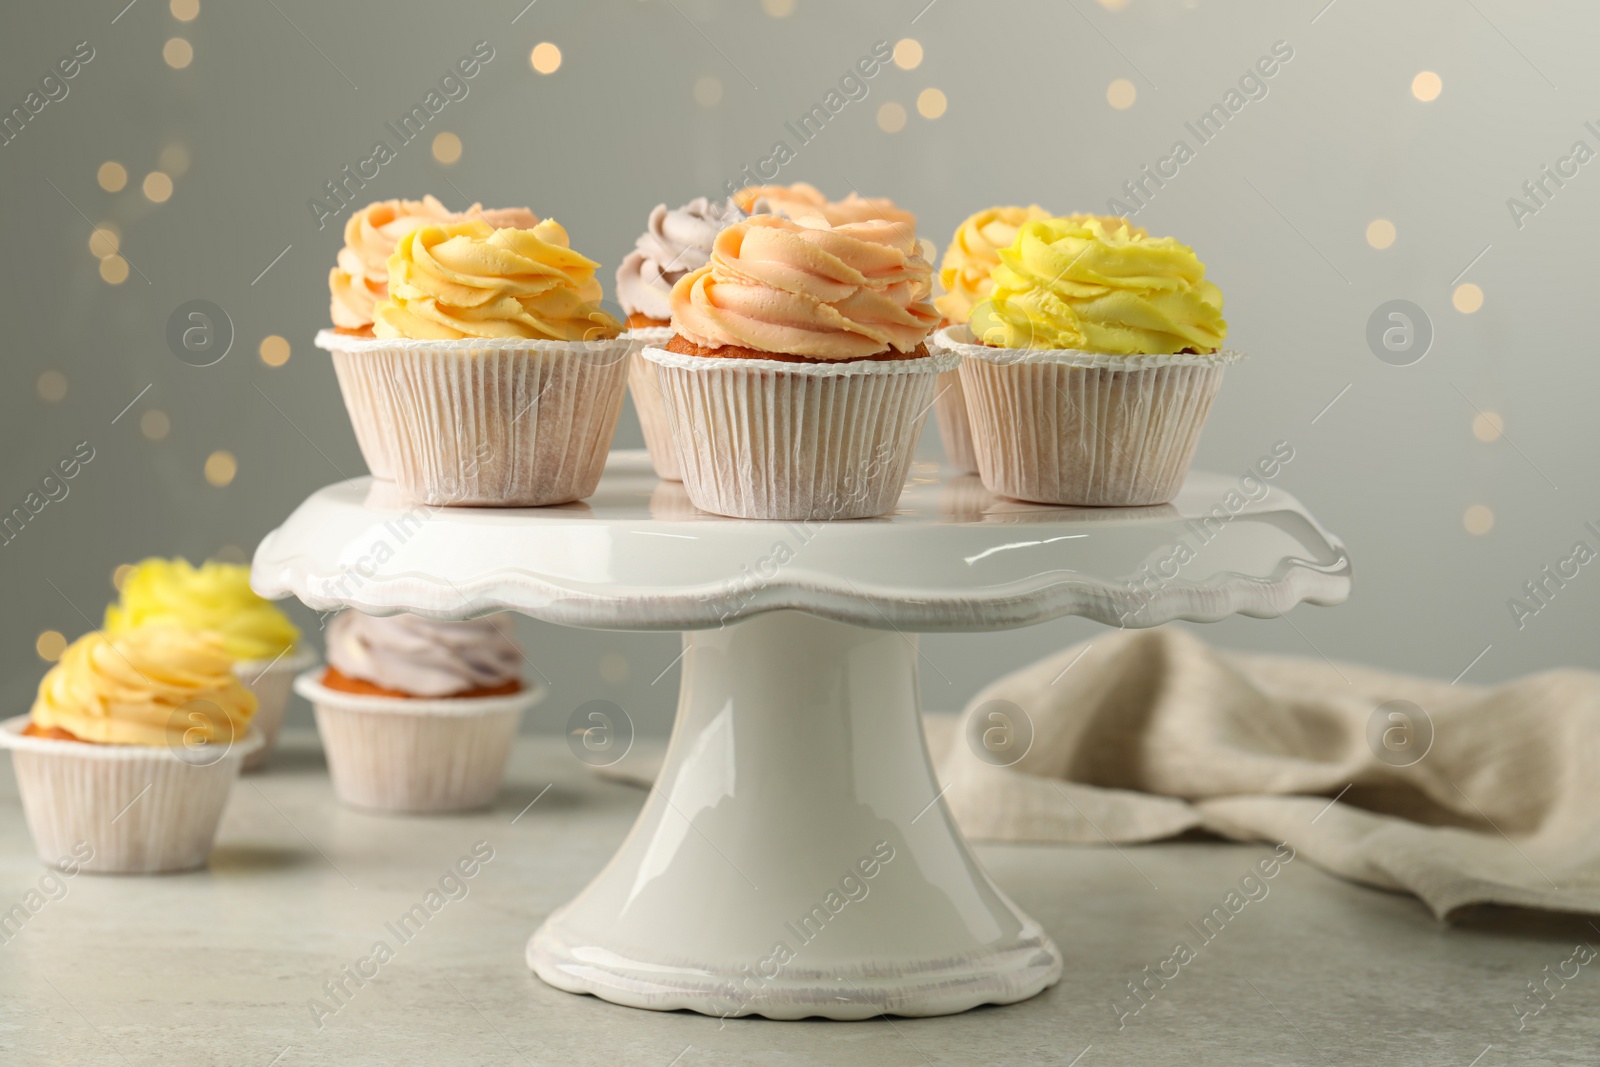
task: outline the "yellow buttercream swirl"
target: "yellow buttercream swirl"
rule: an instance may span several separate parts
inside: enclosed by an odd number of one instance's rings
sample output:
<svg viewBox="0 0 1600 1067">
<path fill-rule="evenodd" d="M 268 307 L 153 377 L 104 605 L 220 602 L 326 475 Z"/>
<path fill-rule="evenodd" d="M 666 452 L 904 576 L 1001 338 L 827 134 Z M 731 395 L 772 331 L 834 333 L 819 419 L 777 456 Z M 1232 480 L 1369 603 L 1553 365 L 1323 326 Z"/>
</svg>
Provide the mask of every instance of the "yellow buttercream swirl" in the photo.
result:
<svg viewBox="0 0 1600 1067">
<path fill-rule="evenodd" d="M 1204 277 L 1204 267 L 1191 249 L 1172 238 L 1154 238 L 1118 217 L 1068 216 L 1024 223 L 1010 247 L 999 250 L 1000 265 L 992 271 L 993 294 L 973 308 L 969 322 L 973 335 L 986 345 L 1009 348 L 1068 349 L 1116 355 L 1216 352 L 1226 335 L 1221 291 Z"/>
<path fill-rule="evenodd" d="M 43 679 L 30 715 L 41 728 L 60 727 L 82 741 L 192 749 L 199 744 L 229 744 L 244 737 L 257 706 L 256 698 L 233 673 L 234 659 L 220 635 L 167 624 L 149 624 L 112 636 L 97 630 L 72 643 Z"/>
<path fill-rule="evenodd" d="M 1028 207 L 1002 206 L 988 208 L 971 215 L 958 226 L 941 262 L 939 280 L 945 292 L 933 301 L 947 323 L 966 323 L 975 304 L 989 297 L 993 286 L 991 275 L 1000 262 L 998 251 L 1013 244 L 1020 227 L 1026 222 L 1051 218 L 1050 213 L 1036 204 Z"/>
<path fill-rule="evenodd" d="M 197 569 L 185 560 L 152 558 L 135 565 L 122 582 L 120 599 L 106 609 L 105 629 L 114 636 L 151 623 L 173 623 L 194 631 L 208 631 L 217 634 L 234 660 L 271 660 L 295 645 L 300 634 L 284 613 L 250 589 L 248 566 L 210 560 Z"/>
<path fill-rule="evenodd" d="M 374 309 L 376 337 L 433 340 L 472 338 L 532 338 L 568 341 L 600 340 L 617 336 L 625 327 L 600 307 L 601 287 L 594 275 L 599 264 L 570 249 L 567 231 L 548 218 L 531 229 L 497 228 L 478 220 L 422 227 L 402 236 L 388 264 L 389 296 Z"/>
</svg>

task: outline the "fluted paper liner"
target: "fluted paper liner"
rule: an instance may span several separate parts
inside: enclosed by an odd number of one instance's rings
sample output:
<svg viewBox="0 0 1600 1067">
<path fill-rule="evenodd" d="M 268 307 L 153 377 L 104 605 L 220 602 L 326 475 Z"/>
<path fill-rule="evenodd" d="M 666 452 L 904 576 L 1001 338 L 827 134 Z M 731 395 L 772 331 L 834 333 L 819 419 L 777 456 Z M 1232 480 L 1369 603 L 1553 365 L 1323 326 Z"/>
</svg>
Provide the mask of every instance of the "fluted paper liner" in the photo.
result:
<svg viewBox="0 0 1600 1067">
<path fill-rule="evenodd" d="M 96 873 L 152 873 L 188 870 L 203 866 L 212 849 L 220 819 L 243 760 L 264 742 L 254 729 L 230 746 L 221 746 L 217 751 L 191 750 L 182 754 L 165 746 L 107 745 L 22 736 L 30 717 L 25 714 L 0 723 L 0 747 L 12 749 L 13 766 L 27 822 L 40 860 L 55 868 L 87 845 L 93 854 L 81 863 L 81 870 Z"/>
<path fill-rule="evenodd" d="M 426 813 L 460 811 L 489 806 L 498 793 L 512 744 L 524 711 L 538 700 L 542 691 L 531 687 L 511 695 L 447 699 L 399 698 L 345 693 L 320 684 L 321 667 L 303 673 L 295 680 L 295 691 L 312 702 L 336 795 L 349 806 L 391 813 Z"/>
<path fill-rule="evenodd" d="M 884 515 L 895 507 L 934 395 L 936 373 L 954 365 L 955 357 L 941 354 L 912 359 L 831 363 L 791 363 L 772 360 L 684 355 L 648 346 L 643 357 L 655 364 L 690 500 L 698 509 L 726 516 L 787 521 L 848 519 Z"/>
<path fill-rule="evenodd" d="M 939 436 L 951 465 L 961 471 L 976 474 L 978 469 L 972 441 L 970 420 L 966 408 L 965 395 L 958 367 L 940 372 L 936 384 L 934 414 Z M 943 351 L 937 330 L 926 342 L 930 352 Z"/>
<path fill-rule="evenodd" d="M 258 707 L 250 723 L 263 736 L 263 744 L 244 759 L 242 770 L 248 772 L 260 769 L 267 763 L 281 729 L 294 677 L 314 661 L 314 655 L 308 648 L 293 649 L 277 659 L 241 661 L 234 664 L 234 674 L 257 696 Z"/>
<path fill-rule="evenodd" d="M 639 342 L 622 337 L 606 340 L 570 342 L 524 339 L 470 339 L 446 341 L 341 338 L 344 352 L 374 358 L 372 375 L 350 377 L 353 388 L 372 387 L 363 400 L 386 414 L 376 421 L 385 434 L 394 481 L 414 498 L 428 505 L 495 506 L 537 506 L 570 502 L 592 494 L 600 478 L 625 396 L 628 354 Z"/>
<path fill-rule="evenodd" d="M 351 342 L 371 342 L 369 339 L 340 334 L 333 330 L 321 330 L 316 336 L 314 345 L 330 352 L 336 378 L 364 460 L 371 474 L 378 479 L 394 480 L 394 465 L 390 453 L 394 405 L 389 398 L 385 379 L 381 372 L 382 360 L 378 353 L 353 346 Z"/>
<path fill-rule="evenodd" d="M 998 349 L 974 343 L 965 325 L 940 330 L 940 344 L 962 357 L 961 370 L 979 475 L 989 491 L 1030 502 L 1081 506 L 1137 506 L 1169 502 L 1181 488 L 1226 366 L 1243 358 L 1239 353 L 1116 356 L 1061 350 Z"/>
<path fill-rule="evenodd" d="M 654 367 L 636 350 L 630 357 L 628 383 L 653 469 L 659 478 L 672 481 L 682 481 L 681 469 L 659 382 Z M 646 327 L 629 330 L 625 336 L 647 345 L 664 345 L 674 334 L 672 327 Z"/>
</svg>

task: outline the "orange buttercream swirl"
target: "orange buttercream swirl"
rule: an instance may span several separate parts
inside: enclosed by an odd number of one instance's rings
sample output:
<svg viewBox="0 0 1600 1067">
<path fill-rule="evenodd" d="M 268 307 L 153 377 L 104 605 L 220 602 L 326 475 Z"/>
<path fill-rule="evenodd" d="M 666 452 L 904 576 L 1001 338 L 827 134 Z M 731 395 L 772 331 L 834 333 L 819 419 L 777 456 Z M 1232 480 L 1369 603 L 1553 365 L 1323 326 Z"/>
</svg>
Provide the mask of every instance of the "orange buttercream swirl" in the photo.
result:
<svg viewBox="0 0 1600 1067">
<path fill-rule="evenodd" d="M 706 348 L 730 346 L 830 360 L 858 359 L 892 349 L 906 353 L 918 347 L 938 321 L 938 313 L 927 299 L 931 289 L 932 266 L 918 254 L 911 226 L 877 220 L 829 227 L 818 220 L 798 223 L 772 215 L 758 215 L 724 229 L 715 239 L 710 263 L 678 280 L 671 293 L 672 325 L 685 340 Z"/>
<path fill-rule="evenodd" d="M 905 224 L 914 230 L 916 223 L 915 215 L 899 207 L 888 197 L 863 197 L 854 192 L 841 201 L 830 201 L 820 190 L 808 183 L 798 182 L 788 186 L 770 185 L 744 187 L 734 194 L 733 200 L 738 207 L 749 214 L 764 210 L 794 220 L 810 216 L 820 216 L 834 226 L 850 223 L 878 220 Z"/>
</svg>

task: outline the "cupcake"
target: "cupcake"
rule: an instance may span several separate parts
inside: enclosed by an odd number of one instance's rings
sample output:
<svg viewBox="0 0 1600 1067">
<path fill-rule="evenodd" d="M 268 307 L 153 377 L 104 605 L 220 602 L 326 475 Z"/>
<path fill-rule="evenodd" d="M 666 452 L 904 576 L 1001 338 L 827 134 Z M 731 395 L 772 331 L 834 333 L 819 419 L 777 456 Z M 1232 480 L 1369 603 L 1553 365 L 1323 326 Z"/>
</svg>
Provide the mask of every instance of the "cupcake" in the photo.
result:
<svg viewBox="0 0 1600 1067">
<path fill-rule="evenodd" d="M 336 793 L 349 806 L 387 812 L 440 812 L 488 806 L 497 794 L 522 713 L 538 699 L 538 690 L 524 687 L 520 670 L 523 659 L 504 616 L 457 622 L 431 620 L 411 615 L 374 617 L 347 610 L 328 625 L 326 668 L 307 671 L 296 680 L 296 690 L 312 702 Z"/>
<path fill-rule="evenodd" d="M 770 213 L 793 219 L 809 216 L 820 216 L 835 226 L 856 222 L 883 221 L 906 224 L 914 232 L 917 217 L 901 208 L 888 198 L 867 198 L 853 192 L 843 201 L 831 201 L 814 186 L 802 181 L 787 186 L 775 185 L 748 186 L 737 191 L 732 198 L 735 205 L 746 213 Z"/>
<path fill-rule="evenodd" d="M 300 645 L 300 634 L 285 614 L 251 590 L 249 567 L 210 560 L 197 569 L 183 559 L 152 559 L 134 565 L 123 581 L 119 600 L 105 610 L 105 631 L 113 637 L 150 623 L 168 623 L 216 635 L 234 661 L 234 672 L 254 694 L 259 704 L 252 722 L 265 742 L 244 760 L 245 771 L 264 766 L 280 732 L 293 677 L 312 662 L 312 653 Z"/>
<path fill-rule="evenodd" d="M 945 292 L 934 300 L 943 327 L 966 323 L 974 306 L 989 297 L 992 288 L 991 273 L 999 263 L 998 250 L 1012 244 L 1022 223 L 1051 217 L 1048 212 L 1036 205 L 1026 207 L 992 207 L 969 216 L 957 229 L 943 257 L 938 278 Z M 978 471 L 959 370 L 942 372 L 937 383 L 934 411 L 939 433 L 951 462 L 960 470 L 971 473 Z M 937 344 L 937 333 L 931 343 Z"/>
<path fill-rule="evenodd" d="M 1025 222 L 992 273 L 992 294 L 973 308 L 968 324 L 941 330 L 940 344 L 962 356 L 961 372 L 980 477 L 991 492 L 1033 502 L 1096 506 L 1134 506 L 1170 502 L 1181 486 L 1226 366 L 1242 357 L 1221 348 L 1226 332 L 1221 295 L 1190 248 L 1171 238 L 1153 238 L 1120 218 L 1077 215 Z"/>
<path fill-rule="evenodd" d="M 351 385 L 359 406 L 378 415 L 394 480 L 412 497 L 428 505 L 536 506 L 569 502 L 592 494 L 600 476 L 624 398 L 628 353 L 636 342 L 621 337 L 622 325 L 601 308 L 595 262 L 570 249 L 566 230 L 548 218 L 529 229 L 495 227 L 480 219 L 420 226 L 401 237 L 388 264 L 388 295 L 374 306 L 373 340 L 342 339 L 342 350 L 366 358 L 370 373 Z"/>
<path fill-rule="evenodd" d="M 617 271 L 617 297 L 628 318 L 629 336 L 644 343 L 661 344 L 670 338 L 670 295 L 673 284 L 686 274 L 707 264 L 716 235 L 729 224 L 746 216 L 729 201 L 714 202 L 702 197 L 671 211 L 662 203 L 651 211 L 646 229 Z M 654 370 L 636 351 L 630 358 L 628 381 L 653 467 L 660 478 L 679 481 L 681 475 Z"/>
<path fill-rule="evenodd" d="M 895 506 L 932 398 L 936 374 L 954 359 L 930 355 L 924 343 L 938 316 L 930 302 L 931 266 L 918 254 L 910 225 L 879 220 L 833 226 L 813 215 L 794 222 L 774 215 L 756 215 L 719 233 L 709 264 L 678 280 L 671 295 L 673 338 L 663 347 L 646 348 L 644 356 L 656 365 L 688 495 L 700 510 L 741 518 L 820 520 L 883 515 Z"/>
<path fill-rule="evenodd" d="M 320 332 L 315 343 L 331 352 L 336 373 L 364 459 L 375 478 L 393 478 L 385 447 L 385 433 L 380 421 L 381 411 L 364 402 L 374 386 L 357 382 L 372 375 L 369 360 L 344 348 L 339 337 L 372 338 L 375 306 L 387 296 L 388 261 L 401 237 L 422 226 L 478 218 L 495 227 L 533 228 L 540 221 L 528 208 L 484 209 L 476 203 L 464 213 L 452 212 L 430 194 L 420 201 L 392 200 L 375 202 L 354 213 L 345 225 L 344 243 L 329 277 L 333 330 Z"/>
<path fill-rule="evenodd" d="M 262 740 L 250 727 L 257 700 L 233 672 L 234 659 L 223 636 L 152 622 L 111 636 L 97 631 L 75 641 L 41 682 L 31 713 L 0 723 L 0 746 L 10 748 L 23 807 L 38 854 L 47 864 L 58 865 L 69 853 L 82 859 L 83 870 L 107 873 L 149 873 L 192 869 L 206 863 L 231 786 L 243 760 Z"/>
</svg>

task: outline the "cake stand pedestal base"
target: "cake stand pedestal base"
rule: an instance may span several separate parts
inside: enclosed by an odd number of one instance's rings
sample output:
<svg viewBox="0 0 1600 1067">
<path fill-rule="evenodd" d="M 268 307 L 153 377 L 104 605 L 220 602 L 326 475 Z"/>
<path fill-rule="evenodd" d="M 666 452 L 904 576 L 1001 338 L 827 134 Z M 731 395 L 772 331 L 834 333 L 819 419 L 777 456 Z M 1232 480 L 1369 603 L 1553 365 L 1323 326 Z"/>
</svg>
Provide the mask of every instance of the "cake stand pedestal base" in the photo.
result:
<svg viewBox="0 0 1600 1067">
<path fill-rule="evenodd" d="M 918 695 L 916 638 L 782 610 L 712 630 L 687 632 L 679 711 L 664 767 L 631 833 L 609 864 L 576 899 L 550 916 L 528 943 L 527 962 L 542 980 L 559 988 L 641 1008 L 785 1019 L 939 1015 L 1030 998 L 1059 979 L 1062 959 L 1053 942 L 997 888 L 971 854 L 943 805 L 922 733 Z"/>
</svg>

